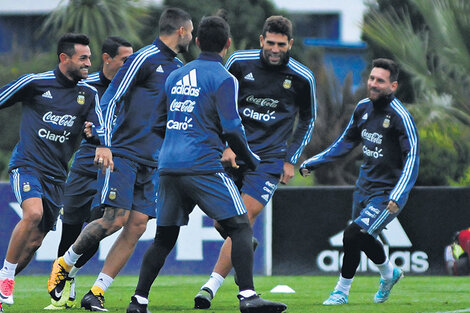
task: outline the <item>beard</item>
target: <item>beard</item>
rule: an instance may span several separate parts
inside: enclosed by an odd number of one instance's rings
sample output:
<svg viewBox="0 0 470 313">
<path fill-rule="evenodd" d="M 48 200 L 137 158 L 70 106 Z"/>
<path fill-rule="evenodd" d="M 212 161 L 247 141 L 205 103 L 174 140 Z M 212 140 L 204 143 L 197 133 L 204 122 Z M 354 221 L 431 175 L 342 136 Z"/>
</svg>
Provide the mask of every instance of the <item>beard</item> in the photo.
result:
<svg viewBox="0 0 470 313">
<path fill-rule="evenodd" d="M 182 42 L 177 44 L 178 53 L 184 53 L 188 51 L 188 49 L 190 42 L 186 43 Z"/>
<path fill-rule="evenodd" d="M 375 105 L 380 106 L 385 105 L 391 102 L 392 98 L 394 97 L 393 92 L 387 91 L 381 91 L 376 89 L 372 89 L 373 90 L 379 93 L 377 95 L 375 98 L 371 97 L 371 93 L 369 92 L 372 90 L 370 88 L 368 92 L 369 94 L 369 98 Z M 390 93 L 385 93 L 388 92 Z"/>
<path fill-rule="evenodd" d="M 273 63 L 269 61 L 269 57 L 275 55 L 268 51 L 263 49 L 262 52 L 263 59 L 267 65 L 268 64 L 270 66 L 283 66 L 287 64 L 290 57 L 290 50 L 289 50 L 286 52 L 281 52 L 278 54 L 277 54 L 279 57 L 279 62 Z"/>
<path fill-rule="evenodd" d="M 85 74 L 80 71 L 85 68 L 88 69 L 88 67 L 81 67 L 81 68 L 70 70 L 69 69 L 68 73 L 73 80 L 78 82 L 79 81 L 88 77 L 88 73 Z"/>
</svg>

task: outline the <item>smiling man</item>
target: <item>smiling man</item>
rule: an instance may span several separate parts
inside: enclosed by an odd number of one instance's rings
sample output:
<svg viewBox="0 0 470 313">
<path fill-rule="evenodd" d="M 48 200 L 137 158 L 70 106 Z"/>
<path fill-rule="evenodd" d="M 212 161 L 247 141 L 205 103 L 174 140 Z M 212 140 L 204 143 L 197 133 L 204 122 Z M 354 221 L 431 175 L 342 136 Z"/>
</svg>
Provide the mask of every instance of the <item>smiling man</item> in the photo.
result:
<svg viewBox="0 0 470 313">
<path fill-rule="evenodd" d="M 350 287 L 361 259 L 361 250 L 378 268 L 381 276 L 379 289 L 374 298 L 374 303 L 383 303 L 388 299 L 392 288 L 403 276 L 403 271 L 390 262 L 384 250 L 383 244 L 377 238 L 384 228 L 400 213 L 407 201 L 409 193 L 418 176 L 419 155 L 418 134 L 412 118 L 400 101 L 393 96 L 398 86 L 399 67 L 391 59 L 374 59 L 367 84 L 369 97 L 359 102 L 347 127 L 343 133 L 329 148 L 305 161 L 301 166 L 300 171 L 305 176 L 323 164 L 333 161 L 347 154 L 358 145 L 362 143 L 363 161 L 353 197 L 352 222 L 344 229 L 343 244 L 344 254 L 340 276 L 337 284 L 330 297 L 323 302 L 324 305 L 338 305 L 347 304 Z"/>
<path fill-rule="evenodd" d="M 166 8 L 159 17 L 159 34 L 152 44 L 146 46 L 130 56 L 114 77 L 101 99 L 104 119 L 104 136 L 100 138 L 102 144 L 96 148 L 95 163 L 103 169 L 98 173 L 97 190 L 92 206 L 104 209 L 103 216 L 91 222 L 83 229 L 78 237 L 65 253 L 54 262 L 48 285 L 48 290 L 52 298 L 57 301 L 57 295 L 63 290 L 69 274 L 80 258 L 89 248 L 122 228 L 123 230 L 107 256 L 105 263 L 92 288 L 82 299 L 81 306 L 90 311 L 108 311 L 104 306 L 104 294 L 133 252 L 138 240 L 145 230 L 149 219 L 155 217 L 156 188 L 158 184 L 157 168 L 159 151 L 163 140 L 160 134 L 154 129 L 155 115 L 158 110 L 166 107 L 164 88 L 165 81 L 171 72 L 182 66 L 182 62 L 175 56 L 186 51 L 192 39 L 193 26 L 190 15 L 184 10 L 177 8 Z"/>
<path fill-rule="evenodd" d="M 260 156 L 261 162 L 256 170 L 249 168 L 229 147 L 225 150 L 221 160 L 227 172 L 237 185 L 252 225 L 257 217 L 271 198 L 279 183 L 287 184 L 294 175 L 294 167 L 305 146 L 309 142 L 313 129 L 316 112 L 315 107 L 315 81 L 312 72 L 289 55 L 293 44 L 291 21 L 281 16 L 271 16 L 265 22 L 260 39 L 261 49 L 234 52 L 227 62 L 226 67 L 237 79 L 239 84 L 238 99 L 238 107 L 249 145 L 253 152 Z M 232 268 L 231 257 L 231 239 L 227 238 L 222 247 L 216 264 L 210 278 L 195 297 L 195 309 L 210 308 L 211 300 Z M 298 116 L 298 122 L 294 132 L 294 122 Z M 258 243 L 253 237 L 254 249 Z"/>
<path fill-rule="evenodd" d="M 22 101 L 23 109 L 20 130 L 20 140 L 13 151 L 9 166 L 10 179 L 13 191 L 22 209 L 23 216 L 14 229 L 11 237 L 3 267 L 0 271 L 0 303 L 13 304 L 13 295 L 14 277 L 27 265 L 49 231 L 54 228 L 62 203 L 64 186 L 67 175 L 68 162 L 73 153 L 83 125 L 86 120 L 100 125 L 101 116 L 97 92 L 95 88 L 81 81 L 88 77 L 88 70 L 91 65 L 90 60 L 89 38 L 82 34 L 66 34 L 59 39 L 57 51 L 59 65 L 55 70 L 39 74 L 27 74 L 0 89 L 0 109 Z"/>
</svg>

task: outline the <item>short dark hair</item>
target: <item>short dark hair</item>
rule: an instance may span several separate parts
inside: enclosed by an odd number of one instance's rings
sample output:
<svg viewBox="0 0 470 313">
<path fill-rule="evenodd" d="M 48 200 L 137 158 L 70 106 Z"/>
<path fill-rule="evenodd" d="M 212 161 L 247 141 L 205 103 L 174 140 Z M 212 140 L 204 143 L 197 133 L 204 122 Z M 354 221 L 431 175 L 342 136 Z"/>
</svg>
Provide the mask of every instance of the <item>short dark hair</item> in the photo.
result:
<svg viewBox="0 0 470 313">
<path fill-rule="evenodd" d="M 118 36 L 109 36 L 103 43 L 101 52 L 103 53 L 107 53 L 111 58 L 113 58 L 118 54 L 120 46 L 128 47 L 132 47 L 132 44 L 123 38 Z"/>
<path fill-rule="evenodd" d="M 202 18 L 202 19 L 198 27 L 197 36 L 201 50 L 208 52 L 218 52 L 222 51 L 225 46 L 230 35 L 230 28 L 228 24 L 222 17 L 218 16 L 210 16 Z"/>
<path fill-rule="evenodd" d="M 74 55 L 75 51 L 75 44 L 88 45 L 89 45 L 90 41 L 87 35 L 83 34 L 75 33 L 66 33 L 59 39 L 57 47 L 57 55 L 60 63 L 60 54 L 63 53 L 67 54 L 70 58 Z"/>
<path fill-rule="evenodd" d="M 287 36 L 289 41 L 293 36 L 293 29 L 292 24 L 290 20 L 282 16 L 272 16 L 268 18 L 267 18 L 264 24 L 262 32 L 263 37 L 265 37 L 267 32 L 271 33 L 275 33 L 285 35 Z"/>
<path fill-rule="evenodd" d="M 178 8 L 169 8 L 164 10 L 160 17 L 159 22 L 159 29 L 160 35 L 170 35 L 180 28 L 185 23 L 191 20 L 190 14 L 183 10 Z"/>
<path fill-rule="evenodd" d="M 372 61 L 372 68 L 377 67 L 377 68 L 381 68 L 389 71 L 390 73 L 390 82 L 394 82 L 398 80 L 399 72 L 399 68 L 398 66 L 393 60 L 385 58 L 377 58 Z"/>
</svg>

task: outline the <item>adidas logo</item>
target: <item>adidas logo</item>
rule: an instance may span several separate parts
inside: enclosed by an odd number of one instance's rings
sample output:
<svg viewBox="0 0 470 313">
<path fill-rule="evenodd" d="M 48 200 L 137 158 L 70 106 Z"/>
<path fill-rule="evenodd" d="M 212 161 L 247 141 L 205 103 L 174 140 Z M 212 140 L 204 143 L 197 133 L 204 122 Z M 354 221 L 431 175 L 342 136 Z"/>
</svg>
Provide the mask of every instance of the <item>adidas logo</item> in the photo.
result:
<svg viewBox="0 0 470 313">
<path fill-rule="evenodd" d="M 269 199 L 269 194 L 265 194 L 261 196 L 265 201 L 268 201 Z"/>
<path fill-rule="evenodd" d="M 50 90 L 47 91 L 42 94 L 42 97 L 46 98 L 51 99 L 53 98 L 51 93 Z"/>
<path fill-rule="evenodd" d="M 366 113 L 362 116 L 362 120 L 367 120 L 368 118 L 368 113 Z"/>
<path fill-rule="evenodd" d="M 197 78 L 196 69 L 193 69 L 180 80 L 176 83 L 176 84 L 171 90 L 171 94 L 175 94 L 191 96 L 197 97 L 199 96 L 200 88 L 197 88 Z"/>
<path fill-rule="evenodd" d="M 244 79 L 248 80 L 253 81 L 255 80 L 253 75 L 251 71 L 249 74 L 245 75 Z"/>
<path fill-rule="evenodd" d="M 159 65 L 156 70 L 156 72 L 160 73 L 164 73 L 164 71 L 161 65 Z"/>
<path fill-rule="evenodd" d="M 362 218 L 361 220 L 365 225 L 369 226 L 370 219 L 368 218 Z"/>
</svg>

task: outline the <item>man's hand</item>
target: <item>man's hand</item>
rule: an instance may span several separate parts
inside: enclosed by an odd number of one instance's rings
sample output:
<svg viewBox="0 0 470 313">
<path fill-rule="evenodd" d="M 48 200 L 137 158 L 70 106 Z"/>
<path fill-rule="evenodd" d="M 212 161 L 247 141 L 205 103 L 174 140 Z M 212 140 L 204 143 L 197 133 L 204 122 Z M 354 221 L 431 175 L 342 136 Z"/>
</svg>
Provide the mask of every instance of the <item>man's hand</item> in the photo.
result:
<svg viewBox="0 0 470 313">
<path fill-rule="evenodd" d="M 280 183 L 286 185 L 284 184 L 288 184 L 291 179 L 293 178 L 294 174 L 294 165 L 290 163 L 286 162 L 284 162 L 283 173 L 281 177 Z"/>
<path fill-rule="evenodd" d="M 386 209 L 391 213 L 393 214 L 398 212 L 399 208 L 398 204 L 395 202 L 396 201 L 390 200 L 388 204 Z"/>
<path fill-rule="evenodd" d="M 226 167 L 231 167 L 237 169 L 239 168 L 239 165 L 237 165 L 236 160 L 236 155 L 231 148 L 226 148 L 224 152 L 223 153 L 222 157 L 220 160 L 223 166 Z"/>
<path fill-rule="evenodd" d="M 91 122 L 86 121 L 84 124 L 84 128 L 83 132 L 84 132 L 86 137 L 89 138 L 93 137 L 92 136 L 92 129 L 93 123 Z"/>
<path fill-rule="evenodd" d="M 105 173 L 107 168 L 109 167 L 110 171 L 113 172 L 114 166 L 112 155 L 112 153 L 110 149 L 106 147 L 98 147 L 97 146 L 94 160 L 94 164 L 98 166 L 101 169 L 103 174 Z"/>
</svg>

